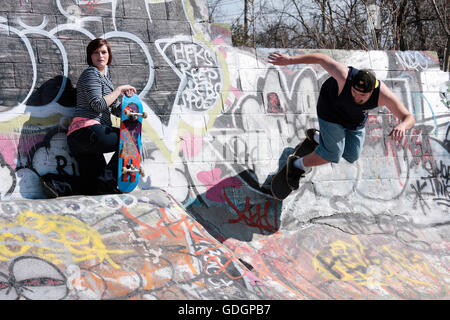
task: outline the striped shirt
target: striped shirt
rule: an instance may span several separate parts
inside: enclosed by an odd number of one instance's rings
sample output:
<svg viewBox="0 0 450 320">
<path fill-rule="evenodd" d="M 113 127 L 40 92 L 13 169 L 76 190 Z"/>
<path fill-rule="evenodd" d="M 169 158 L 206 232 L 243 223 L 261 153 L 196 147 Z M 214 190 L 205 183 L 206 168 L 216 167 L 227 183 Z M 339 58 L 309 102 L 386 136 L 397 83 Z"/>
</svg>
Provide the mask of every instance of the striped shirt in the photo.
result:
<svg viewBox="0 0 450 320">
<path fill-rule="evenodd" d="M 104 125 L 112 126 L 111 118 L 111 114 L 120 117 L 121 115 L 121 97 L 115 100 L 109 108 L 103 96 L 110 94 L 114 89 L 114 87 L 109 76 L 103 76 L 97 68 L 93 66 L 90 66 L 82 73 L 77 83 L 77 104 L 75 108 L 74 118 L 85 118 L 95 120 Z"/>
</svg>

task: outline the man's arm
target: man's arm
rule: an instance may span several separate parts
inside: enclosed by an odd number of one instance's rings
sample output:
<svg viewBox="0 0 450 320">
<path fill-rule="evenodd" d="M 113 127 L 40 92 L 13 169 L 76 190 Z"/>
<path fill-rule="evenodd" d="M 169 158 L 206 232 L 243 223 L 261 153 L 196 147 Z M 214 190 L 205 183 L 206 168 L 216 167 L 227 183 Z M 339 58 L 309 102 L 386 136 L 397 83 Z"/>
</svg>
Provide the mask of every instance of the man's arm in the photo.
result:
<svg viewBox="0 0 450 320">
<path fill-rule="evenodd" d="M 384 83 L 380 81 L 380 92 L 378 104 L 380 106 L 385 106 L 402 122 L 393 129 L 389 135 L 395 140 L 398 141 L 402 140 L 404 138 L 406 130 L 412 128 L 415 123 L 415 119 L 399 99 Z"/>
<path fill-rule="evenodd" d="M 268 62 L 272 64 L 277 65 L 304 64 L 318 64 L 322 66 L 338 83 L 339 87 L 339 92 L 341 92 L 345 84 L 348 74 L 349 68 L 341 63 L 338 62 L 326 55 L 321 53 L 316 53 L 306 54 L 295 56 L 290 56 L 282 54 L 278 52 L 274 52 L 269 55 L 269 58 Z"/>
</svg>

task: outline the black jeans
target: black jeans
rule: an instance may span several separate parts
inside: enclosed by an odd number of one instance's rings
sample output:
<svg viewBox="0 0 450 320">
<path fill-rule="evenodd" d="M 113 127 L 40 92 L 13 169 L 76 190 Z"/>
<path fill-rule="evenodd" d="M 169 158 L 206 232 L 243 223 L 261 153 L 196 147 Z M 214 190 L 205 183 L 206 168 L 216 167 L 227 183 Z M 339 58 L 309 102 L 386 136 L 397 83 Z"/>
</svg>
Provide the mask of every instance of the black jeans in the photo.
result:
<svg viewBox="0 0 450 320">
<path fill-rule="evenodd" d="M 81 181 L 83 185 L 81 188 L 83 194 L 96 194 L 107 193 L 111 190 L 101 190 L 110 185 L 113 190 L 117 185 L 118 150 L 120 137 L 120 129 L 118 128 L 98 124 L 76 130 L 69 135 L 67 139 L 68 145 L 71 153 L 77 162 Z M 115 152 L 108 164 L 107 164 L 103 153 Z M 79 186 L 75 186 L 74 190 L 79 190 Z"/>
</svg>

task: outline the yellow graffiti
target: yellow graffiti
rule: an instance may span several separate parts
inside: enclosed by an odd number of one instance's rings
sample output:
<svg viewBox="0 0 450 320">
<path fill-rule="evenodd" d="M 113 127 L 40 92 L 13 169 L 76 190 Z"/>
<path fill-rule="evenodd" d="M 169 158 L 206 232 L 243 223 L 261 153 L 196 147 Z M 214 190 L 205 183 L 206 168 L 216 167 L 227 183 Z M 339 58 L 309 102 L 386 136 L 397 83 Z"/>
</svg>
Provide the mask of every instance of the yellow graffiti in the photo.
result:
<svg viewBox="0 0 450 320">
<path fill-rule="evenodd" d="M 111 259 L 110 254 L 124 254 L 131 251 L 119 250 L 109 250 L 102 241 L 102 235 L 88 225 L 74 217 L 69 216 L 49 215 L 42 215 L 31 211 L 27 211 L 18 215 L 16 222 L 10 223 L 0 223 L 0 261 L 8 261 L 12 258 L 26 254 L 34 254 L 51 262 L 57 264 L 63 263 L 61 257 L 66 256 L 69 252 L 74 262 L 80 262 L 92 259 L 97 259 L 101 262 L 108 261 L 115 269 L 120 267 Z"/>
<path fill-rule="evenodd" d="M 229 93 L 231 82 L 226 59 L 222 52 L 210 41 L 205 38 L 202 29 L 195 19 L 194 10 L 190 1 L 184 0 L 182 2 L 187 18 L 191 25 L 193 32 L 193 39 L 198 42 L 203 44 L 208 47 L 211 51 L 215 53 L 219 67 L 222 73 L 222 97 Z M 177 140 L 173 149 L 169 149 L 164 141 L 148 121 L 143 122 L 142 137 L 149 137 L 158 148 L 163 156 L 169 161 L 172 162 L 176 161 L 179 157 L 179 150 L 182 143 L 182 138 Z M 205 135 L 213 126 L 216 119 L 222 110 L 222 99 L 218 99 L 215 105 L 210 108 L 207 113 L 207 122 L 204 128 L 199 128 L 195 127 L 181 118 L 177 129 L 177 137 L 181 137 L 185 132 L 192 133 L 196 135 Z"/>
<path fill-rule="evenodd" d="M 412 251 L 404 249 L 399 250 L 387 245 L 380 246 L 380 250 L 375 251 L 364 246 L 356 236 L 352 236 L 352 243 L 340 240 L 332 243 L 314 256 L 313 263 L 314 269 L 327 279 L 342 281 L 354 281 L 362 285 L 367 285 L 375 280 L 379 286 L 388 286 L 398 281 L 411 285 L 431 287 L 435 284 L 425 281 L 425 278 L 434 277 L 423 257 Z M 381 272 L 376 273 L 376 270 L 381 270 Z"/>
<path fill-rule="evenodd" d="M 0 130 L 0 134 L 6 134 L 10 135 L 11 133 L 24 134 L 24 128 L 28 128 L 33 129 L 32 134 L 45 134 L 48 127 L 54 126 L 63 122 L 68 123 L 71 119 L 59 113 L 54 114 L 50 116 L 44 118 L 34 117 L 27 113 L 28 114 L 19 115 L 9 120 L 1 122 Z"/>
</svg>

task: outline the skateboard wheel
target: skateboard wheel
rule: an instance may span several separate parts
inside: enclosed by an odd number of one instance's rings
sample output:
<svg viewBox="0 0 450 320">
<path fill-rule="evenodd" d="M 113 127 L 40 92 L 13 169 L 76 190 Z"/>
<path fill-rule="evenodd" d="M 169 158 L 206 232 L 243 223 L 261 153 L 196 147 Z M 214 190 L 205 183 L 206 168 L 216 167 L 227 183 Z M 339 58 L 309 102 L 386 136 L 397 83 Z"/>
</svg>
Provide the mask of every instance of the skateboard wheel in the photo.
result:
<svg viewBox="0 0 450 320">
<path fill-rule="evenodd" d="M 122 167 L 122 175 L 124 175 L 128 173 L 128 169 L 126 167 Z"/>
<path fill-rule="evenodd" d="M 143 112 L 142 115 L 143 118 L 147 118 L 147 116 L 148 116 L 146 112 Z"/>
<path fill-rule="evenodd" d="M 143 168 L 141 166 L 139 169 L 140 176 L 141 174 L 144 178 L 145 175 L 145 172 Z"/>
<path fill-rule="evenodd" d="M 130 111 L 128 110 L 124 110 L 125 117 L 126 115 L 128 117 L 130 115 Z"/>
</svg>

